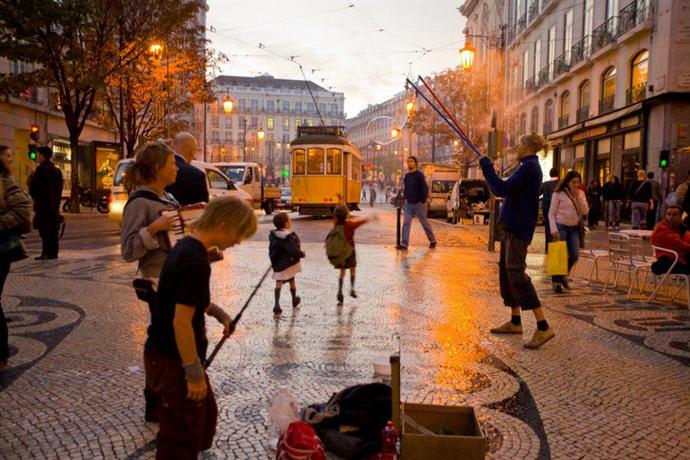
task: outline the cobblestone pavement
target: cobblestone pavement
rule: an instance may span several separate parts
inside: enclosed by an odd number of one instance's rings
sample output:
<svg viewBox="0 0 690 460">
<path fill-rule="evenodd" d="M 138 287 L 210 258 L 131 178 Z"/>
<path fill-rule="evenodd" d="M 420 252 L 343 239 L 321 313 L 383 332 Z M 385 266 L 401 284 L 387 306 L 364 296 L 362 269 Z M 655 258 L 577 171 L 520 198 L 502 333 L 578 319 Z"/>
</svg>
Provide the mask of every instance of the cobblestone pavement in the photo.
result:
<svg viewBox="0 0 690 460">
<path fill-rule="evenodd" d="M 271 458 L 267 417 L 268 400 L 280 388 L 289 388 L 303 405 L 327 400 L 332 393 L 350 385 L 373 380 L 372 360 L 393 351 L 393 333 L 402 337 L 403 397 L 407 401 L 475 406 L 490 437 L 490 458 L 690 458 L 690 316 L 684 306 L 627 302 L 621 290 L 604 296 L 578 282 L 571 295 L 553 295 L 542 271 L 543 255 L 536 252 L 529 255 L 528 266 L 558 337 L 538 351 L 523 350 L 522 345 L 535 328 L 533 317 L 524 315 L 525 337 L 494 337 L 487 330 L 508 317 L 497 293 L 497 255 L 486 252 L 482 228 L 434 223 L 440 247 L 430 251 L 420 226 L 413 223 L 412 249 L 405 255 L 394 251 L 394 212 L 389 209 L 363 210 L 365 214 L 377 213 L 381 219 L 358 231 L 358 299 L 347 298 L 344 307 L 335 307 L 336 274 L 325 258 L 322 242 L 330 221 L 307 218 L 294 219 L 308 256 L 297 284 L 304 303 L 299 309 L 288 309 L 277 322 L 272 316 L 273 289 L 267 280 L 209 372 L 221 412 L 215 446 L 203 458 Z M 71 219 L 59 261 L 26 260 L 13 266 L 2 301 L 10 322 L 11 367 L 0 376 L 0 458 L 152 458 L 156 425 L 143 423 L 142 350 L 147 322 L 147 308 L 136 300 L 130 284 L 135 268 L 120 259 L 115 225 L 103 219 Z M 218 302 L 235 312 L 268 266 L 266 239 L 271 217 L 264 217 L 255 238 L 230 251 L 213 269 L 213 296 Z M 211 341 L 220 336 L 220 328 L 208 322 Z M 38 242 L 32 235 L 28 247 L 36 249 Z"/>
</svg>

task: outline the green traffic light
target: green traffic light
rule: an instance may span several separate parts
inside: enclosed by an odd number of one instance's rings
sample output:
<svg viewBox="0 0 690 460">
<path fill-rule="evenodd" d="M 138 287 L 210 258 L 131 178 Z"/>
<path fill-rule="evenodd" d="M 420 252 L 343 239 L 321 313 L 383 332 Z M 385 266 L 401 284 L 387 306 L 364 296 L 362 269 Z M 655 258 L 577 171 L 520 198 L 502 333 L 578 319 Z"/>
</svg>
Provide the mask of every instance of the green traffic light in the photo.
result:
<svg viewBox="0 0 690 460">
<path fill-rule="evenodd" d="M 29 152 L 29 159 L 33 161 L 35 161 L 37 158 L 37 153 L 32 151 L 33 152 Z"/>
<path fill-rule="evenodd" d="M 660 167 L 664 168 L 668 166 L 668 161 L 666 160 L 661 160 L 660 163 Z"/>
</svg>

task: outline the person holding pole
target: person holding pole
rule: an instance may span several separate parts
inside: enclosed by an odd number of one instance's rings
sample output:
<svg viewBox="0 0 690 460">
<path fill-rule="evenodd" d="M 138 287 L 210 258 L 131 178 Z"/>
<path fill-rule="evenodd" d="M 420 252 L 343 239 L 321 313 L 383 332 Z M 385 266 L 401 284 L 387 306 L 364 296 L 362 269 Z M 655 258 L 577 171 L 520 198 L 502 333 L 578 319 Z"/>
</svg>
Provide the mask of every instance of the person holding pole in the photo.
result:
<svg viewBox="0 0 690 460">
<path fill-rule="evenodd" d="M 489 186 L 494 194 L 505 199 L 499 219 L 499 224 L 502 230 L 499 269 L 500 292 L 505 305 L 511 309 L 511 320 L 490 330 L 495 334 L 522 334 L 521 311 L 532 310 L 537 321 L 537 328 L 531 340 L 523 345 L 529 349 L 537 349 L 555 336 L 553 328 L 548 325 L 538 296 L 530 278 L 526 273 L 526 260 L 527 250 L 532 240 L 537 222 L 542 173 L 537 154 L 548 147 L 546 140 L 535 132 L 521 137 L 517 153 L 520 165 L 514 173 L 506 180 L 501 179 L 496 173 L 491 159 L 485 156 L 480 159 L 481 168 Z"/>
<path fill-rule="evenodd" d="M 423 173 L 418 170 L 418 163 L 417 158 L 413 156 L 408 156 L 407 161 L 409 171 L 404 178 L 404 221 L 402 229 L 402 240 L 398 250 L 408 250 L 411 223 L 414 217 L 418 218 L 429 240 L 431 249 L 435 248 L 437 243 L 433 230 L 427 218 L 426 201 L 428 197 L 428 187 Z"/>
<path fill-rule="evenodd" d="M 160 429 L 157 439 L 156 459 L 197 459 L 199 452 L 210 448 L 214 437 L 218 413 L 216 403 L 203 365 L 206 355 L 207 344 L 204 314 L 212 316 L 224 325 L 224 336 L 232 334 L 232 319 L 222 308 L 210 302 L 210 283 L 211 267 L 207 249 L 216 246 L 221 250 L 236 245 L 256 232 L 257 221 L 252 209 L 237 197 L 225 196 L 211 200 L 204 212 L 192 225 L 193 233 L 179 241 L 171 251 L 162 268 L 158 291 L 158 309 L 152 316 L 144 356 L 147 383 L 160 402 Z"/>
</svg>

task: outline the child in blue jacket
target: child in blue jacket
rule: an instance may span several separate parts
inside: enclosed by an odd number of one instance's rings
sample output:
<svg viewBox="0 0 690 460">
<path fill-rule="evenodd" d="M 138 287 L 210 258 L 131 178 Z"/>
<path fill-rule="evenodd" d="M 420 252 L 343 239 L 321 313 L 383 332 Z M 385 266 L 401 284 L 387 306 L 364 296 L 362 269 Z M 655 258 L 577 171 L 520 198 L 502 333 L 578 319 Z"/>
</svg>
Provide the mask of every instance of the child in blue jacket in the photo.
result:
<svg viewBox="0 0 690 460">
<path fill-rule="evenodd" d="M 300 259 L 304 258 L 306 254 L 301 249 L 301 245 L 299 237 L 294 232 L 291 227 L 291 222 L 287 213 L 280 212 L 274 216 L 273 221 L 276 229 L 271 232 L 269 238 L 269 255 L 274 273 L 272 277 L 276 281 L 275 294 L 275 304 L 273 310 L 274 315 L 279 315 L 283 312 L 280 306 L 280 296 L 282 287 L 285 282 L 289 282 L 293 308 L 299 306 L 301 299 L 296 294 L 296 290 L 295 275 L 301 272 L 301 268 Z"/>
</svg>

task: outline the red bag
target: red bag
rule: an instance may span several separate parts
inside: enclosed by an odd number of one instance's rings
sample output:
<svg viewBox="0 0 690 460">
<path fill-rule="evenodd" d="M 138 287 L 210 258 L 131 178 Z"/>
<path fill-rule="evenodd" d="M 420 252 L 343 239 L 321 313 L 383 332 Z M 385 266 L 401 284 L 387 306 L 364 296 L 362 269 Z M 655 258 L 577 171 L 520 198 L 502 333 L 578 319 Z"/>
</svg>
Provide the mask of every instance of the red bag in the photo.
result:
<svg viewBox="0 0 690 460">
<path fill-rule="evenodd" d="M 286 432 L 280 436 L 277 447 L 276 460 L 326 460 L 324 448 L 319 438 L 313 428 L 309 425 L 301 421 L 297 421 L 290 424 Z"/>
</svg>

